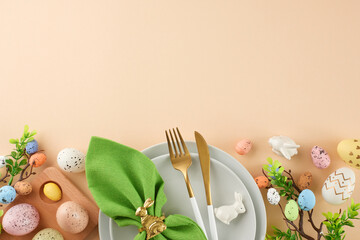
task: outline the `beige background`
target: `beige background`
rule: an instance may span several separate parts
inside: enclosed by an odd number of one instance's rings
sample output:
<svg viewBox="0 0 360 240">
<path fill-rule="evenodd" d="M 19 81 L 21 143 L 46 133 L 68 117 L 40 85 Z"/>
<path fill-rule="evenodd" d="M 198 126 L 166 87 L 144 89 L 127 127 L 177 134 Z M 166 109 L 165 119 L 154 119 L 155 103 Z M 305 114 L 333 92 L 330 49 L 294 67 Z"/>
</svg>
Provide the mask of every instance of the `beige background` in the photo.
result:
<svg viewBox="0 0 360 240">
<path fill-rule="evenodd" d="M 230 153 L 246 166 L 254 177 L 260 175 L 262 166 L 268 156 L 279 159 L 298 176 L 309 168 L 315 177 L 312 189 L 317 194 L 316 221 L 322 220 L 322 211 L 337 211 L 338 208 L 324 202 L 321 195 L 321 187 L 327 176 L 336 169 L 345 165 L 336 154 L 337 143 L 344 138 L 360 138 L 359 90 L 360 86 L 360 1 L 317 1 L 268 1 L 258 0 L 174 1 L 170 0 L 140 1 L 95 1 L 91 0 L 67 1 L 26 1 L 0 1 L 0 154 L 7 154 L 10 150 L 8 139 L 20 135 L 24 124 L 28 124 L 39 132 L 37 139 L 50 158 L 44 167 L 56 165 L 57 152 L 66 147 L 75 147 L 85 152 L 91 135 L 106 137 L 139 149 L 164 141 L 164 129 L 179 126 L 187 140 L 193 140 L 193 130 L 203 133 L 209 143 Z M 301 145 L 299 155 L 288 161 L 273 154 L 267 143 L 268 138 L 279 134 L 288 135 Z M 333 163 L 328 169 L 318 170 L 312 164 L 309 153 L 315 143 L 329 151 Z M 241 157 L 234 152 L 234 143 L 245 137 L 254 141 L 254 148 L 247 156 Z M 273 224 L 284 228 L 278 208 L 266 204 L 269 228 Z M 83 174 L 66 174 L 85 193 L 90 196 Z M 348 230 L 347 239 L 356 239 L 356 228 Z M 356 186 L 353 197 L 360 203 L 360 187 Z M 98 239 L 96 231 L 88 239 Z M 359 170 L 354 170 L 359 180 Z"/>
</svg>

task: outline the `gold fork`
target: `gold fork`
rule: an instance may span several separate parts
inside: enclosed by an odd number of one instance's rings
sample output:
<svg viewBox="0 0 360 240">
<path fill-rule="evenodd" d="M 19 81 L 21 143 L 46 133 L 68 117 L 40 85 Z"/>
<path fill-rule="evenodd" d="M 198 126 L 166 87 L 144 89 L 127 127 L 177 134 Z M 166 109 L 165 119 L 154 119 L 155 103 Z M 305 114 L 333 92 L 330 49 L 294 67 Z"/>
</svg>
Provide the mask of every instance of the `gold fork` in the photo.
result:
<svg viewBox="0 0 360 240">
<path fill-rule="evenodd" d="M 170 139 L 167 131 L 165 131 L 166 136 L 168 145 L 170 158 L 172 163 L 172 166 L 183 174 L 187 188 L 192 207 L 197 223 L 202 229 L 207 239 L 207 236 L 203 221 L 191 186 L 188 174 L 188 168 L 191 166 L 192 162 L 190 154 L 182 137 L 178 128 L 176 128 L 177 132 L 177 135 L 174 128 L 173 130 L 172 128 L 173 134 L 169 128 Z M 173 141 L 175 136 L 176 141 Z M 171 137 L 171 142 L 170 140 Z M 179 140 L 180 137 L 180 142 Z M 174 133 L 174 137 L 173 136 Z"/>
</svg>

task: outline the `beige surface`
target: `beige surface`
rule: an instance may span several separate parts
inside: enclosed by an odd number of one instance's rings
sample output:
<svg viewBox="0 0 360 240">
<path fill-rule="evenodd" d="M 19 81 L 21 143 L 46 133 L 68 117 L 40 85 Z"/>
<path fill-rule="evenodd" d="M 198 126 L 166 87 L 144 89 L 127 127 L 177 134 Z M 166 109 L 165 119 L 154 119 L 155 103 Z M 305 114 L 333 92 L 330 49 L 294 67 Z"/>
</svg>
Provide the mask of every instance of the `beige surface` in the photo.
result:
<svg viewBox="0 0 360 240">
<path fill-rule="evenodd" d="M 234 156 L 255 176 L 259 174 L 267 156 L 275 157 L 267 143 L 269 136 L 280 134 L 288 135 L 301 145 L 300 153 L 291 161 L 278 158 L 298 175 L 309 168 L 315 176 L 313 189 L 317 196 L 316 221 L 322 220 L 321 211 L 336 211 L 337 207 L 325 203 L 321 196 L 321 184 L 332 171 L 345 165 L 336 154 L 337 143 L 343 138 L 360 138 L 359 112 L 360 64 L 360 1 L 318 1 L 167 1 L 92 1 L 23 1 L 0 1 L 0 154 L 6 154 L 10 149 L 8 139 L 19 135 L 25 122 L 39 132 L 37 139 L 50 158 L 44 167 L 55 166 L 58 151 L 65 147 L 75 147 L 85 152 L 91 135 L 107 137 L 139 149 L 164 141 L 164 128 L 180 126 L 185 138 L 193 141 L 193 129 L 201 132 L 210 144 L 220 147 Z M 315 143 L 327 149 L 333 162 L 327 170 L 318 170 L 311 163 L 309 152 Z M 237 156 L 234 150 L 235 141 L 245 137 L 254 140 L 254 149 L 245 157 Z M 283 226 L 277 208 L 266 204 L 269 225 Z M 67 174 L 71 180 L 89 196 L 84 174 Z M 348 229 L 348 239 L 356 239 L 356 229 Z M 356 186 L 354 197 L 360 203 L 360 187 Z M 94 232 L 88 240 L 99 239 Z M 356 170 L 356 178 L 360 179 L 360 172 Z"/>
</svg>

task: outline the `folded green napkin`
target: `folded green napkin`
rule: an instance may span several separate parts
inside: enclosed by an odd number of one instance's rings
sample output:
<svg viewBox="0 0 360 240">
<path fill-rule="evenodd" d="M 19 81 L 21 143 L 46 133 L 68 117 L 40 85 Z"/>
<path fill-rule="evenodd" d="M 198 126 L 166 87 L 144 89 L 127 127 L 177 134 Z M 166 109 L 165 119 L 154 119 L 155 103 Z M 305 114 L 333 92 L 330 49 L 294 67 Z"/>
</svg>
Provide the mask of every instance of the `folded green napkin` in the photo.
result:
<svg viewBox="0 0 360 240">
<path fill-rule="evenodd" d="M 164 191 L 164 183 L 155 166 L 151 160 L 139 151 L 109 140 L 92 136 L 86 158 L 86 176 L 90 190 L 101 211 L 111 218 L 120 226 L 135 225 L 140 229 L 142 226 L 140 217 L 135 215 L 137 208 L 143 206 L 146 199 L 150 198 L 156 202 L 151 207 L 147 209 L 149 215 L 160 217 L 162 216 L 162 208 L 167 200 Z M 178 215 L 170 215 L 163 221 L 168 228 L 160 234 L 152 238 L 155 240 L 187 240 L 191 239 L 196 240 L 207 240 L 200 227 L 192 220 L 186 216 Z M 142 240 L 146 239 L 146 232 L 144 231 L 135 236 L 134 240 Z"/>
</svg>

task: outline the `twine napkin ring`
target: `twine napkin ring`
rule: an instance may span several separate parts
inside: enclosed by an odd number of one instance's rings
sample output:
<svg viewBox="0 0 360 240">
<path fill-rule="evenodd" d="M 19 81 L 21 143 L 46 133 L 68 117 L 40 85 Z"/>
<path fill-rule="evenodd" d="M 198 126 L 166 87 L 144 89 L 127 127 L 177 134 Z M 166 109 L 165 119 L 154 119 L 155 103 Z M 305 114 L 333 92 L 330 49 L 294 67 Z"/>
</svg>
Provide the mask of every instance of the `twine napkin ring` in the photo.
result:
<svg viewBox="0 0 360 240">
<path fill-rule="evenodd" d="M 166 224 L 162 221 L 165 219 L 165 216 L 158 217 L 150 215 L 148 215 L 147 210 L 147 208 L 151 207 L 154 203 L 154 201 L 149 198 L 148 198 L 144 203 L 143 207 L 139 207 L 136 211 L 135 216 L 140 216 L 141 220 L 142 228 L 139 229 L 139 233 L 140 232 L 146 231 L 147 236 L 147 240 L 148 240 L 163 232 L 166 228 Z"/>
</svg>

